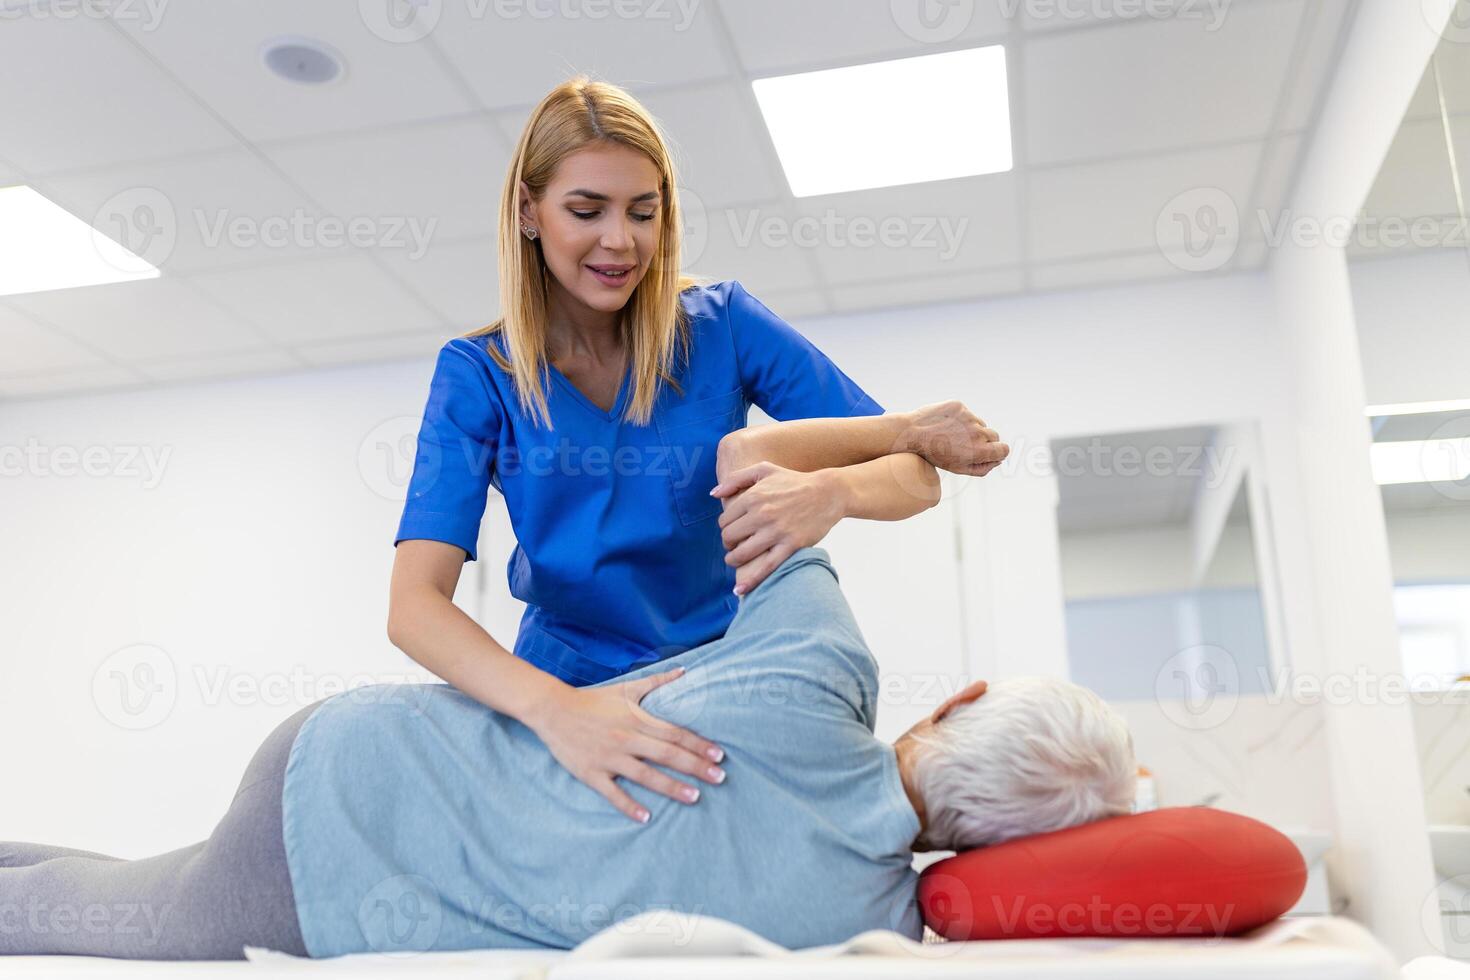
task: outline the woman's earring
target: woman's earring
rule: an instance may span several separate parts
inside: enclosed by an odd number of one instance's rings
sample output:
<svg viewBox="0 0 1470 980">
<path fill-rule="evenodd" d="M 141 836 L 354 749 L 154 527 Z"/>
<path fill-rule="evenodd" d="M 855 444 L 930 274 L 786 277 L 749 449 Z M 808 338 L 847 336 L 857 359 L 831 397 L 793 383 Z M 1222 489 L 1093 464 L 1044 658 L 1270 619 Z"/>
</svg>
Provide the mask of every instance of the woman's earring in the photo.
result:
<svg viewBox="0 0 1470 980">
<path fill-rule="evenodd" d="M 536 230 L 523 226 L 523 232 L 527 237 L 529 239 L 534 240 L 537 236 Z"/>
</svg>

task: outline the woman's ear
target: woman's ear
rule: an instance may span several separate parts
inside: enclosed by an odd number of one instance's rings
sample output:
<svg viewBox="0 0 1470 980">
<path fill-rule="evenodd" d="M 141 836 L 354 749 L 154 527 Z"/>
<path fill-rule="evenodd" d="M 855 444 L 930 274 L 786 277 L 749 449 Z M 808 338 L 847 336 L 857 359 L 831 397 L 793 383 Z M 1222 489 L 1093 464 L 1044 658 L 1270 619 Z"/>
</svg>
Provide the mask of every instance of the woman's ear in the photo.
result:
<svg viewBox="0 0 1470 980">
<path fill-rule="evenodd" d="M 935 710 L 931 717 L 932 723 L 938 723 L 951 709 L 960 704 L 970 702 L 975 700 L 984 694 L 988 686 L 986 681 L 978 680 L 951 696 Z"/>
<path fill-rule="evenodd" d="M 534 197 L 531 192 L 528 184 L 523 180 L 519 182 L 518 212 L 522 225 L 528 225 L 535 227 Z"/>
</svg>

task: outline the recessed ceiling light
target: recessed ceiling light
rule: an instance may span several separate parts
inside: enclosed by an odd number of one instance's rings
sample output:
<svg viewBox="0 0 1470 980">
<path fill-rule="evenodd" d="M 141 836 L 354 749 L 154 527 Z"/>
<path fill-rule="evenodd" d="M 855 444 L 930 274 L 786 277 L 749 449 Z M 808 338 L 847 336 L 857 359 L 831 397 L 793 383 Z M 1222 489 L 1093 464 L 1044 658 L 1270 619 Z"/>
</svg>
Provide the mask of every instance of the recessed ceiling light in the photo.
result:
<svg viewBox="0 0 1470 980">
<path fill-rule="evenodd" d="M 1412 414 L 1427 414 L 1470 409 L 1470 399 L 1458 399 L 1454 400 L 1430 401 L 1414 403 L 1400 403 L 1366 406 L 1364 414 L 1370 417 Z"/>
<path fill-rule="evenodd" d="M 1005 50 L 1001 44 L 979 48 L 754 80 L 753 89 L 794 196 L 800 197 L 1004 172 L 1013 167 Z"/>
<path fill-rule="evenodd" d="M 1459 482 L 1470 476 L 1470 437 L 1374 443 L 1370 446 L 1371 463 L 1375 481 L 1378 485 L 1449 481 Z"/>
<path fill-rule="evenodd" d="M 0 188 L 0 296 L 159 277 L 158 268 L 112 240 L 26 185 Z"/>
<path fill-rule="evenodd" d="M 323 42 L 310 38 L 294 36 L 272 38 L 261 45 L 261 57 L 268 69 L 279 77 L 291 82 L 315 85 L 329 83 L 341 78 L 345 70 L 345 62 L 339 53 Z"/>
</svg>

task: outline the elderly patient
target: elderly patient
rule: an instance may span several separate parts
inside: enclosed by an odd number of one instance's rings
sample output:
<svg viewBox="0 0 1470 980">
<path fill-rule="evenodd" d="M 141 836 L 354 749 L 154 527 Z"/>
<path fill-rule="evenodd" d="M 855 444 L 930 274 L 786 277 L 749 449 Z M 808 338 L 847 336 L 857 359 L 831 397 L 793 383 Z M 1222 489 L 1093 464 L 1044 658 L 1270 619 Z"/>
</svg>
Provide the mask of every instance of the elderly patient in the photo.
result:
<svg viewBox="0 0 1470 980">
<path fill-rule="evenodd" d="M 724 746 L 727 778 L 690 807 L 630 783 L 627 790 L 653 813 L 647 825 L 633 823 L 559 765 L 531 730 L 445 684 L 377 685 L 354 689 L 310 706 L 278 729 L 256 757 L 232 808 L 209 842 L 134 862 L 32 845 L 0 845 L 0 880 L 0 953 L 72 953 L 149 958 L 240 958 L 243 943 L 323 957 L 354 952 L 502 947 L 568 948 L 632 914 L 667 909 L 726 918 L 791 948 L 838 942 L 875 927 L 921 937 L 913 850 L 970 848 L 1128 812 L 1135 773 L 1131 741 L 1123 722 L 1089 691 L 1054 679 L 1020 678 L 961 689 L 891 745 L 874 737 L 879 674 L 822 548 L 796 551 L 744 599 L 726 636 L 616 679 L 617 683 L 683 664 L 686 674 L 647 693 L 641 705 L 653 715 L 690 728 Z M 105 930 L 58 929 L 53 918 L 24 914 L 36 908 L 135 907 L 135 928 L 125 934 L 114 910 Z M 279 830 L 235 813 L 256 792 L 279 795 Z M 289 754 L 282 778 L 261 758 Z"/>
</svg>

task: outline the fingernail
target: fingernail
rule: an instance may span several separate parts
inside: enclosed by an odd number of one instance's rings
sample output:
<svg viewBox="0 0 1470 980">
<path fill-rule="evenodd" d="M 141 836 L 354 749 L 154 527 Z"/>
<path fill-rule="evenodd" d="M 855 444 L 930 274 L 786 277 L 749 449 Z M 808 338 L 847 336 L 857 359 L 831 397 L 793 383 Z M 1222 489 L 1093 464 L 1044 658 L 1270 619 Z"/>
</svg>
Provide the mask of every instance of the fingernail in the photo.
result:
<svg viewBox="0 0 1470 980">
<path fill-rule="evenodd" d="M 698 800 L 699 796 L 699 791 L 697 788 L 687 787 L 680 791 L 683 798 L 687 801 L 692 803 Z"/>
<path fill-rule="evenodd" d="M 707 749 L 707 755 L 716 763 L 720 762 L 724 756 L 723 750 L 718 747 L 711 747 Z"/>
<path fill-rule="evenodd" d="M 717 783 L 723 783 L 726 777 L 726 772 L 718 767 L 711 767 L 707 770 L 708 776 Z"/>
<path fill-rule="evenodd" d="M 743 587 L 738 585 L 731 591 L 737 596 L 743 595 Z"/>
<path fill-rule="evenodd" d="M 718 488 L 717 486 L 716 488 L 712 488 L 709 492 L 710 495 L 713 496 L 715 495 Z"/>
<path fill-rule="evenodd" d="M 640 810 L 638 813 L 638 819 L 643 823 L 648 823 L 651 816 L 648 810 Z"/>
</svg>

